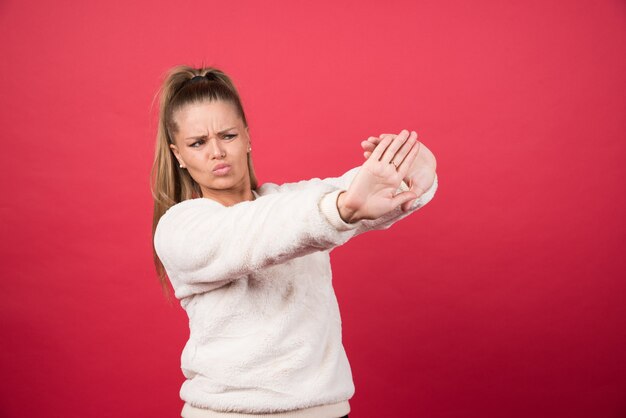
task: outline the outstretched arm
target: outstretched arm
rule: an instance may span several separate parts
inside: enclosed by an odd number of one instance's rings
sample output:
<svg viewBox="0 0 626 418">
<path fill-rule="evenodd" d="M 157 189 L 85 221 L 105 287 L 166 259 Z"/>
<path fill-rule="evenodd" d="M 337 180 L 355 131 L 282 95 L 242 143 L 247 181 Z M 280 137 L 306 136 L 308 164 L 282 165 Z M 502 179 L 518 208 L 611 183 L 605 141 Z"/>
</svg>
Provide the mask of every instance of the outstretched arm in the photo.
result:
<svg viewBox="0 0 626 418">
<path fill-rule="evenodd" d="M 341 228 L 337 228 L 330 223 L 319 205 L 321 198 L 326 194 L 333 191 L 332 187 L 322 183 L 316 186 L 261 196 L 253 201 L 246 201 L 227 207 L 207 198 L 191 199 L 173 206 L 164 214 L 157 225 L 154 241 L 155 249 L 165 268 L 179 298 L 216 288 L 270 264 L 278 263 L 316 251 L 329 249 L 345 242 L 355 233 L 356 225 Z M 337 217 L 337 208 L 327 207 L 327 211 L 334 210 Z"/>
<path fill-rule="evenodd" d="M 356 234 L 360 221 L 376 219 L 417 196 L 411 192 L 395 193 L 415 154 L 410 145 L 401 140 L 388 138 L 377 145 L 371 157 L 362 166 L 345 192 L 321 181 L 313 185 L 261 196 L 255 200 L 242 202 L 228 207 L 207 198 L 190 199 L 173 206 L 161 217 L 155 231 L 155 249 L 165 268 L 179 298 L 214 289 L 268 265 L 278 263 L 316 251 L 330 249 L 343 243 Z M 399 150 L 407 153 L 407 160 L 396 170 L 388 161 Z M 346 195 L 340 203 L 337 198 L 342 191 Z"/>
</svg>

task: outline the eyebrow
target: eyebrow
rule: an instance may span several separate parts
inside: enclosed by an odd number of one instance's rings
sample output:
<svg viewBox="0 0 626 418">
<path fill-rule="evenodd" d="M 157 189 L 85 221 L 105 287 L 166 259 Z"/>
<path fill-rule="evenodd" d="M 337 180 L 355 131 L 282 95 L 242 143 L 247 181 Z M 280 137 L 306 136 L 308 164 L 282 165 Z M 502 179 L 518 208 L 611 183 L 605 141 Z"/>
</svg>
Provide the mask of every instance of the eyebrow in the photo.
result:
<svg viewBox="0 0 626 418">
<path fill-rule="evenodd" d="M 187 138 L 185 138 L 185 140 L 194 139 L 199 139 L 207 137 L 206 133 L 202 135 L 189 137 Z M 221 134 L 223 134 L 227 132 L 236 128 L 237 127 L 232 127 L 219 132 L 218 131 L 218 135 Z"/>
</svg>

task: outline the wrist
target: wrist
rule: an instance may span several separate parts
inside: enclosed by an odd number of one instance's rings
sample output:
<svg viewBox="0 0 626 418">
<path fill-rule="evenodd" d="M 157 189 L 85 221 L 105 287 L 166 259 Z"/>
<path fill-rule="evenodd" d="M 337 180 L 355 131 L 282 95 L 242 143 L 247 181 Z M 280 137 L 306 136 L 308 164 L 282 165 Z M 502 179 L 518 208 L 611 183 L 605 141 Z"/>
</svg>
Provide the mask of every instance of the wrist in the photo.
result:
<svg viewBox="0 0 626 418">
<path fill-rule="evenodd" d="M 349 223 L 353 223 L 359 221 L 360 219 L 357 214 L 357 209 L 350 203 L 350 199 L 346 196 L 346 192 L 342 191 L 339 195 L 337 199 L 337 206 L 340 216 L 344 222 Z"/>
</svg>

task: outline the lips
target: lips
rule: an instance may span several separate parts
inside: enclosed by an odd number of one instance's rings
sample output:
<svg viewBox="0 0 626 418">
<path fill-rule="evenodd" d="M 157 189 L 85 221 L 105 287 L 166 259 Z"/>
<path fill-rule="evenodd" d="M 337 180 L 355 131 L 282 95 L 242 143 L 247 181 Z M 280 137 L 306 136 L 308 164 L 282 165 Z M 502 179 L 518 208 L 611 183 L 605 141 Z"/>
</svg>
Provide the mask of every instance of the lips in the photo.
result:
<svg viewBox="0 0 626 418">
<path fill-rule="evenodd" d="M 231 170 L 231 166 L 227 164 L 217 164 L 213 169 L 213 174 L 220 176 L 225 175 Z"/>
</svg>

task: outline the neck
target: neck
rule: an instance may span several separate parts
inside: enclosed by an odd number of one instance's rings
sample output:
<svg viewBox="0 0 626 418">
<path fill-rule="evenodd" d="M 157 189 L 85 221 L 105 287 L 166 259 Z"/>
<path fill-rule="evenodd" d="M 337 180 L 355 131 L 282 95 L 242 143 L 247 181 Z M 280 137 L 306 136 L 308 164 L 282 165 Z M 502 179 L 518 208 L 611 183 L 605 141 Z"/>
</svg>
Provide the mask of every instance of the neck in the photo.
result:
<svg viewBox="0 0 626 418">
<path fill-rule="evenodd" d="M 239 189 L 232 189 L 220 190 L 208 189 L 202 188 L 203 198 L 208 198 L 216 201 L 220 203 L 225 206 L 232 206 L 238 203 L 245 201 L 251 201 L 255 199 L 255 198 L 249 185 L 247 187 Z"/>
</svg>

